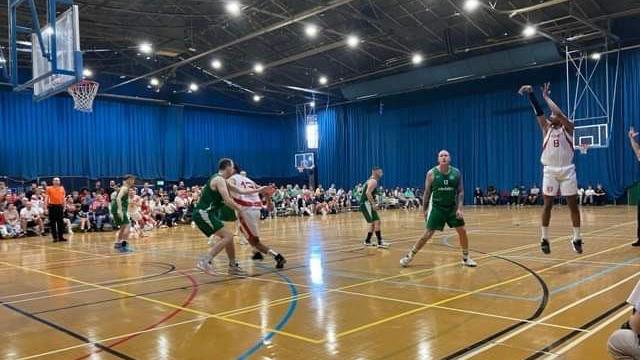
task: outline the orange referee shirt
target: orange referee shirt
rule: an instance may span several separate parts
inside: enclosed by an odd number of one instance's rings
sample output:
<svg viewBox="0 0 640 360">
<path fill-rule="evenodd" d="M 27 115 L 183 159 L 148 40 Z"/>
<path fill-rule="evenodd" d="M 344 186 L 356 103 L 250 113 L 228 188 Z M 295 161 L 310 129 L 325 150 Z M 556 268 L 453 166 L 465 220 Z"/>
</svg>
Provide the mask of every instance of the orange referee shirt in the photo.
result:
<svg viewBox="0 0 640 360">
<path fill-rule="evenodd" d="M 63 186 L 48 186 L 47 188 L 48 204 L 51 205 L 64 205 L 65 195 L 65 191 Z"/>
</svg>

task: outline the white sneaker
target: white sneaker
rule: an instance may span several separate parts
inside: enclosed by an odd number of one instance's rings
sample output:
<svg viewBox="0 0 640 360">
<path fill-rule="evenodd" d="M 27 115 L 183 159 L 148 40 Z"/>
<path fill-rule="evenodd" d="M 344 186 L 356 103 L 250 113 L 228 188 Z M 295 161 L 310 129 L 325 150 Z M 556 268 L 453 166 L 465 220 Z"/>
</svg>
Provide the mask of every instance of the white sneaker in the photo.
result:
<svg viewBox="0 0 640 360">
<path fill-rule="evenodd" d="M 384 242 L 386 241 L 381 241 L 376 245 L 378 249 L 388 249 L 391 244 L 392 243 Z"/>
<path fill-rule="evenodd" d="M 408 254 L 407 253 L 400 261 L 400 265 L 403 267 L 407 267 L 410 263 L 412 261 L 413 257 Z"/>
<path fill-rule="evenodd" d="M 200 257 L 196 265 L 196 267 L 200 270 L 204 272 L 209 273 L 213 272 L 213 266 L 209 261 L 206 256 L 202 256 L 204 257 Z"/>
<path fill-rule="evenodd" d="M 476 267 L 477 265 L 477 264 L 474 260 L 469 257 L 468 256 L 465 260 L 463 257 L 462 264 L 465 266 L 472 267 Z"/>
<path fill-rule="evenodd" d="M 240 237 L 239 242 L 240 245 L 248 245 L 249 243 L 244 237 Z"/>
<path fill-rule="evenodd" d="M 248 274 L 238 265 L 240 264 L 237 263 L 233 264 L 229 264 L 228 274 L 231 275 L 245 276 Z"/>
</svg>

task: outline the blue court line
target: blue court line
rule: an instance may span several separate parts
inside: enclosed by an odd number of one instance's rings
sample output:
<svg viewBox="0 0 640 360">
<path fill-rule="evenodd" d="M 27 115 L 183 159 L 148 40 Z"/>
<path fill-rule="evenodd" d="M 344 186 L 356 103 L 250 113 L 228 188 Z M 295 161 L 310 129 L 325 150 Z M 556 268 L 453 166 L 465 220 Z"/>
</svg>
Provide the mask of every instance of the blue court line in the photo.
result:
<svg viewBox="0 0 640 360">
<path fill-rule="evenodd" d="M 636 261 L 640 259 L 640 257 L 635 257 L 626 260 L 619 264 L 615 265 L 608 266 L 601 270 L 579 280 L 574 281 L 562 286 L 550 290 L 550 295 L 554 295 L 564 291 L 566 291 L 576 287 L 584 283 L 595 279 L 605 275 L 616 270 Z M 532 301 L 539 301 L 542 297 L 541 295 L 533 297 L 513 297 L 518 299 Z M 449 239 L 454 236 L 452 235 L 445 237 L 441 240 L 446 246 L 451 247 L 453 246 L 449 243 Z M 492 296 L 506 297 L 501 295 L 491 293 L 491 297 Z"/>
<path fill-rule="evenodd" d="M 298 297 L 298 291 L 296 287 L 288 276 L 279 271 L 274 273 L 284 280 L 287 284 L 289 288 L 292 299 L 285 314 L 276 325 L 274 329 L 278 331 L 282 330 L 289 320 L 295 311 L 297 307 Z M 243 360 L 247 359 L 265 345 L 269 342 L 276 333 L 272 331 L 264 336 L 250 348 L 238 357 L 238 360 Z"/>
</svg>

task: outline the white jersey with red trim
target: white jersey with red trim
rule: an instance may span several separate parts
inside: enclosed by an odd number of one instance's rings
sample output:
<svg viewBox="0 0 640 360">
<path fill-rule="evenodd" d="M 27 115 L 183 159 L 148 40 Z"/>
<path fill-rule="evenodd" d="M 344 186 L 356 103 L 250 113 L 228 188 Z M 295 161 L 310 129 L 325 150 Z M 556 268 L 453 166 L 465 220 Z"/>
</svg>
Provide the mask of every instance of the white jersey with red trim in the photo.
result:
<svg viewBox="0 0 640 360">
<path fill-rule="evenodd" d="M 572 136 L 562 127 L 555 128 L 551 126 L 549 126 L 543 142 L 543 149 L 541 157 L 541 162 L 544 166 L 561 167 L 568 166 L 573 164 L 574 150 Z"/>
<path fill-rule="evenodd" d="M 244 207 L 261 208 L 262 204 L 260 197 L 258 193 L 248 194 L 242 194 L 234 192 L 230 190 L 230 194 L 234 201 L 239 205 Z M 235 174 L 230 178 L 235 182 L 235 186 L 242 189 L 247 190 L 257 189 L 258 187 L 255 182 L 247 177 L 243 176 L 239 174 Z"/>
</svg>

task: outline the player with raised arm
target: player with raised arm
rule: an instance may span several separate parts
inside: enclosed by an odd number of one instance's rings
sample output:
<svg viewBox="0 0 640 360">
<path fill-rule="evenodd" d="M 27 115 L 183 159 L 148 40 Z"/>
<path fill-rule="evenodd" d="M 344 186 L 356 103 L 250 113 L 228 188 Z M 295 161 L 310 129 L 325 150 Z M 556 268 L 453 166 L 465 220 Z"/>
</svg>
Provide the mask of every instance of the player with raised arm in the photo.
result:
<svg viewBox="0 0 640 360">
<path fill-rule="evenodd" d="M 543 97 L 552 113 L 547 119 L 530 84 L 520 87 L 519 94 L 527 96 L 534 110 L 539 125 L 543 135 L 543 145 L 541 161 L 544 167 L 543 172 L 543 194 L 544 204 L 541 222 L 541 239 L 540 244 L 543 254 L 551 253 L 549 238 L 549 226 L 554 199 L 559 193 L 566 198 L 570 211 L 573 228 L 573 236 L 571 242 L 573 250 L 580 255 L 583 251 L 583 243 L 580 230 L 581 224 L 580 214 L 578 206 L 578 192 L 576 171 L 573 162 L 574 151 L 573 140 L 574 125 L 550 97 L 550 85 L 547 81 L 542 88 Z"/>
</svg>

